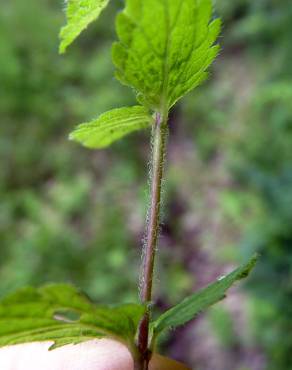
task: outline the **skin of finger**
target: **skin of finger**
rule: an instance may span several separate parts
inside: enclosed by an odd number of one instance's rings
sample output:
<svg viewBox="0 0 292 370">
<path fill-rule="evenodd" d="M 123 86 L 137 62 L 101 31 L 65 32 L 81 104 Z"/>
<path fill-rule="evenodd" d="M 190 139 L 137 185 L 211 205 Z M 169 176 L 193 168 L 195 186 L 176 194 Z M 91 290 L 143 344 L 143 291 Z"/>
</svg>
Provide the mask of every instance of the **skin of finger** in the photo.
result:
<svg viewBox="0 0 292 370">
<path fill-rule="evenodd" d="M 119 342 L 109 339 L 101 339 L 86 342 L 76 345 L 67 345 L 51 351 L 48 350 L 52 343 L 50 342 L 34 343 L 30 343 L 0 348 L 0 369 L 3 370 L 132 370 L 134 366 L 132 357 L 127 347 Z"/>
<path fill-rule="evenodd" d="M 91 341 L 76 345 L 68 345 L 49 352 L 48 350 L 52 343 L 48 342 L 36 343 L 30 343 L 0 348 L 0 369 L 3 370 L 93 370 L 133 370 L 134 366 L 132 357 L 127 347 L 119 342 L 109 339 L 100 339 Z M 191 370 L 183 365 L 154 353 L 150 363 L 150 370 Z"/>
</svg>

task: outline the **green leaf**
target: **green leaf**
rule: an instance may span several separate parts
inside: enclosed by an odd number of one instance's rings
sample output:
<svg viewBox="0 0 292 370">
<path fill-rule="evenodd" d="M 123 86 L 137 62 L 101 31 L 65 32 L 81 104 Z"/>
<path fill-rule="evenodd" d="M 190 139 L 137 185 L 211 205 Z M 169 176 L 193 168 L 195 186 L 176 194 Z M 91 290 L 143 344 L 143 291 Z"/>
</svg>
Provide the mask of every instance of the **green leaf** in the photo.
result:
<svg viewBox="0 0 292 370">
<path fill-rule="evenodd" d="M 110 0 L 66 0 L 66 7 L 67 25 L 62 28 L 60 33 L 60 37 L 61 41 L 59 49 L 60 53 L 65 53 L 66 49 L 79 35 L 90 23 L 97 19 L 102 11 L 108 4 Z"/>
<path fill-rule="evenodd" d="M 112 110 L 101 115 L 95 120 L 89 123 L 84 123 L 80 125 L 70 134 L 69 138 L 80 143 L 86 147 L 91 148 L 103 148 L 108 146 L 115 141 L 132 132 L 149 127 L 153 123 L 153 119 L 144 107 L 140 106 L 135 106 L 133 107 L 125 107 Z"/>
<path fill-rule="evenodd" d="M 155 337 L 164 330 L 180 326 L 195 318 L 200 313 L 217 302 L 225 298 L 226 291 L 237 281 L 247 277 L 256 264 L 258 256 L 254 256 L 251 260 L 228 275 L 220 278 L 215 282 L 207 287 L 197 292 L 191 296 L 185 299 L 180 303 L 163 314 L 155 321 L 151 325 L 151 330 L 154 337 Z"/>
<path fill-rule="evenodd" d="M 220 19 L 211 22 L 212 8 L 210 0 L 126 0 L 126 9 L 117 16 L 117 30 L 119 41 L 113 45 L 113 60 L 116 67 L 116 76 L 123 83 L 136 89 L 139 102 L 155 110 L 165 111 L 171 107 L 182 97 L 201 83 L 207 76 L 207 69 L 217 55 L 219 48 L 214 44 L 220 31 Z"/>
<path fill-rule="evenodd" d="M 53 341 L 54 343 L 51 349 L 71 343 L 75 344 L 96 338 L 107 337 L 112 337 L 125 343 L 132 349 L 134 345 L 134 340 L 139 322 L 145 311 L 144 306 L 140 305 L 132 304 L 115 307 L 101 306 L 93 304 L 86 296 L 70 285 L 48 285 L 37 289 L 29 287 L 21 289 L 15 293 L 0 301 L 0 347 L 3 346 L 28 342 L 43 341 Z"/>
</svg>

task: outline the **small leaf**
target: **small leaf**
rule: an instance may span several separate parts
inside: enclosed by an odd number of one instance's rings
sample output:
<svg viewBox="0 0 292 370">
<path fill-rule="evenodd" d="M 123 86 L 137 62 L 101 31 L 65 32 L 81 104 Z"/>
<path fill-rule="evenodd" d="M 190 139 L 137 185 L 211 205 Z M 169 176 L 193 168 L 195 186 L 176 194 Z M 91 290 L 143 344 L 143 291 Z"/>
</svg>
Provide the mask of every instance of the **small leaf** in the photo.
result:
<svg viewBox="0 0 292 370">
<path fill-rule="evenodd" d="M 132 304 L 115 307 L 101 306 L 93 304 L 86 296 L 70 285 L 58 285 L 48 285 L 37 289 L 29 287 L 22 289 L 0 301 L 0 347 L 8 345 L 39 341 L 54 341 L 52 349 L 71 343 L 75 344 L 96 338 L 107 337 L 112 337 L 125 343 L 132 349 L 134 340 L 139 322 L 145 311 L 144 306 L 140 305 Z"/>
<path fill-rule="evenodd" d="M 149 127 L 153 123 L 153 119 L 146 109 L 141 106 L 135 106 L 133 107 L 125 107 L 112 110 L 101 115 L 95 120 L 94 120 L 89 123 L 84 123 L 80 125 L 70 134 L 69 138 L 80 143 L 84 146 L 90 148 L 103 148 L 108 146 L 115 141 L 132 132 Z"/>
<path fill-rule="evenodd" d="M 97 19 L 102 11 L 108 4 L 110 0 L 66 0 L 66 7 L 67 25 L 62 28 L 60 32 L 60 37 L 61 41 L 60 48 L 60 53 L 64 53 L 66 49 L 79 35 L 90 23 Z"/>
<path fill-rule="evenodd" d="M 155 321 L 151 325 L 151 330 L 154 337 L 166 329 L 174 328 L 182 325 L 195 318 L 200 313 L 217 302 L 225 298 L 226 291 L 237 281 L 247 277 L 256 264 L 258 256 L 254 256 L 248 263 L 240 267 L 228 275 L 220 278 L 215 282 L 207 287 L 197 292 L 163 314 Z"/>
<path fill-rule="evenodd" d="M 220 19 L 211 22 L 212 9 L 211 0 L 127 0 L 125 10 L 117 16 L 117 30 L 119 41 L 113 45 L 113 60 L 116 67 L 116 76 L 123 84 L 133 87 L 137 92 L 139 102 L 154 110 L 166 110 L 170 108 L 182 97 L 201 83 L 207 76 L 207 69 L 217 55 L 219 48 L 214 45 L 220 31 Z"/>
</svg>

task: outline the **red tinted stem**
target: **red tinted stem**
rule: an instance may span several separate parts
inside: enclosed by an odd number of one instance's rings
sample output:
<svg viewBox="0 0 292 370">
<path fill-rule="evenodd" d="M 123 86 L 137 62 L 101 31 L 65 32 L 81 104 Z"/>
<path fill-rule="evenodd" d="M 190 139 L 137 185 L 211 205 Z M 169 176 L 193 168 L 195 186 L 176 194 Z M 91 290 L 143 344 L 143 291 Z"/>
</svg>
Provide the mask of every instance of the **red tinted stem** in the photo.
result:
<svg viewBox="0 0 292 370">
<path fill-rule="evenodd" d="M 155 123 L 152 130 L 152 148 L 151 171 L 151 182 L 150 180 L 151 191 L 150 204 L 148 212 L 146 235 L 144 250 L 142 274 L 141 279 L 141 302 L 147 305 L 152 301 L 152 296 L 154 269 L 156 252 L 160 226 L 161 204 L 162 183 L 166 150 L 168 132 L 167 119 L 167 114 L 164 118 L 161 114 L 157 113 L 155 119 Z M 139 370 L 147 370 L 150 354 L 148 346 L 149 342 L 149 333 L 150 311 L 148 310 L 141 321 L 139 330 L 138 345 L 139 352 L 141 356 Z"/>
</svg>

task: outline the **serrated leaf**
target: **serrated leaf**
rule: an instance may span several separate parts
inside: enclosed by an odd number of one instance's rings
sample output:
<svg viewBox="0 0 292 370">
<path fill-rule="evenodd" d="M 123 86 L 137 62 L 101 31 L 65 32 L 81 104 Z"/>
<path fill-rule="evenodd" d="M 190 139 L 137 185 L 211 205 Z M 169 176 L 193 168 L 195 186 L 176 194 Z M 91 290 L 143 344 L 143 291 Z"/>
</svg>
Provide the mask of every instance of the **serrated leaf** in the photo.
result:
<svg viewBox="0 0 292 370">
<path fill-rule="evenodd" d="M 116 76 L 122 83 L 132 87 L 137 91 L 138 101 L 155 110 L 159 109 L 164 111 L 174 105 L 180 98 L 200 84 L 207 76 L 207 69 L 218 53 L 218 46 L 214 46 L 220 30 L 220 19 L 210 22 L 212 11 L 211 0 L 127 0 L 125 10 L 117 16 L 117 30 L 119 41 L 113 45 L 113 60 L 116 67 Z"/>
<path fill-rule="evenodd" d="M 153 123 L 153 119 L 146 109 L 141 106 L 135 106 L 133 107 L 127 107 L 115 109 L 102 114 L 95 120 L 89 123 L 84 123 L 80 125 L 70 134 L 69 138 L 80 143 L 84 146 L 90 148 L 103 148 L 108 146 L 115 141 L 118 140 L 128 134 L 148 127 Z"/>
<path fill-rule="evenodd" d="M 15 293 L 0 301 L 0 347 L 3 346 L 28 342 L 43 341 L 53 341 L 54 343 L 51 349 L 71 343 L 75 344 L 96 338 L 111 337 L 126 343 L 129 347 L 133 346 L 135 336 L 139 322 L 145 311 L 144 306 L 133 304 L 115 307 L 101 306 L 93 304 L 87 297 L 72 286 L 61 284 L 49 285 L 37 289 L 29 287 L 21 289 Z"/>
<path fill-rule="evenodd" d="M 258 256 L 254 256 L 249 262 L 243 265 L 231 273 L 225 276 L 220 278 L 214 283 L 185 299 L 180 303 L 164 313 L 155 321 L 151 325 L 151 330 L 154 337 L 166 329 L 174 328 L 182 325 L 192 320 L 200 313 L 205 310 L 210 306 L 223 299 L 227 290 L 237 281 L 247 277 L 256 264 Z"/>
<path fill-rule="evenodd" d="M 59 49 L 60 53 L 65 53 L 66 49 L 79 35 L 88 25 L 98 18 L 103 9 L 109 4 L 109 0 L 66 0 L 66 10 L 67 24 L 61 29 L 60 33 L 60 37 L 61 41 Z"/>
</svg>

